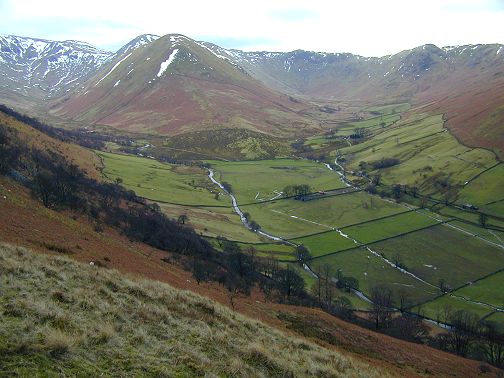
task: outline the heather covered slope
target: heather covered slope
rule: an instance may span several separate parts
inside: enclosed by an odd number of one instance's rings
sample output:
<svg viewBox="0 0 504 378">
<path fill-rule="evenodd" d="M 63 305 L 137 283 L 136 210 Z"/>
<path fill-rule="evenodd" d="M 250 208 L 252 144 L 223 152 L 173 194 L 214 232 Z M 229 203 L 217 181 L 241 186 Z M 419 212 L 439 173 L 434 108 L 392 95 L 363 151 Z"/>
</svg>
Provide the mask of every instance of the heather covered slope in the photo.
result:
<svg viewBox="0 0 504 378">
<path fill-rule="evenodd" d="M 22 248 L 1 244 L 0 249 L 0 265 L 2 288 L 0 300 L 0 353 L 4 356 L 0 361 L 0 371 L 21 375 L 70 376 L 74 375 L 157 376 L 201 376 L 210 374 L 221 376 L 311 376 L 384 377 L 387 373 L 339 353 L 284 334 L 268 326 L 237 314 L 214 302 L 186 291 L 180 291 L 162 283 L 123 276 L 116 271 L 77 263 L 65 258 L 36 255 Z"/>
<path fill-rule="evenodd" d="M 213 52 L 204 45 L 181 35 L 167 35 L 132 51 L 126 50 L 100 69 L 95 75 L 80 88 L 54 102 L 51 107 L 54 114 L 77 121 L 111 126 L 122 130 L 169 135 L 204 129 L 227 128 L 247 129 L 277 136 L 292 136 L 314 132 L 319 129 L 318 124 L 304 118 L 296 113 L 304 106 L 295 100 L 271 90 L 245 72 L 241 66 Z"/>
</svg>

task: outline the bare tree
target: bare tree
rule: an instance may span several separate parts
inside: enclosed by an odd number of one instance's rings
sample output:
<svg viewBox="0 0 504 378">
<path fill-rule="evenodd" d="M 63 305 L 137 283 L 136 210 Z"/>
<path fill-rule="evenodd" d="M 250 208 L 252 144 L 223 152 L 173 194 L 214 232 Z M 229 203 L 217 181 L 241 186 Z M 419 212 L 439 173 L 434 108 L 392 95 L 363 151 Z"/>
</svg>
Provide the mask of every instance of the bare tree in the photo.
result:
<svg viewBox="0 0 504 378">
<path fill-rule="evenodd" d="M 459 310 L 452 313 L 449 317 L 448 322 L 452 327 L 450 332 L 438 335 L 438 338 L 442 339 L 447 349 L 454 352 L 462 357 L 466 357 L 472 345 L 475 340 L 480 326 L 479 321 L 479 317 L 475 314 L 471 312 L 463 310 Z"/>
<path fill-rule="evenodd" d="M 494 322 L 486 321 L 482 324 L 482 328 L 480 334 L 481 341 L 479 342 L 480 349 L 485 357 L 486 361 L 495 366 L 499 368 L 504 368 L 504 334 L 498 330 L 498 325 Z"/>
<path fill-rule="evenodd" d="M 334 289 L 332 284 L 331 286 L 332 273 L 332 269 L 330 264 L 324 264 L 322 267 L 322 273 L 323 279 L 325 283 L 324 288 L 324 300 L 327 306 L 331 306 Z"/>
<path fill-rule="evenodd" d="M 392 292 L 390 288 L 384 285 L 376 285 L 371 288 L 370 293 L 370 298 L 373 303 L 371 312 L 375 324 L 375 328 L 378 329 L 383 328 L 391 318 L 392 313 L 391 308 L 393 307 L 392 298 Z"/>
<path fill-rule="evenodd" d="M 397 297 L 399 304 L 399 308 L 401 312 L 402 312 L 411 305 L 411 297 L 410 293 L 403 288 L 401 288 L 397 293 Z"/>
</svg>

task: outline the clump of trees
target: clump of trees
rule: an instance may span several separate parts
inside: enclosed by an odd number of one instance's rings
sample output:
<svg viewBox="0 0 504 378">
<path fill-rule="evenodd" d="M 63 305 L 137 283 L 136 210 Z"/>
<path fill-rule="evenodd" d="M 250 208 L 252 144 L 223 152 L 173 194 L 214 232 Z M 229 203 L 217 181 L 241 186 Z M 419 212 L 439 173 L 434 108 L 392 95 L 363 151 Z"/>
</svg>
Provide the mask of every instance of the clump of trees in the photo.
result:
<svg viewBox="0 0 504 378">
<path fill-rule="evenodd" d="M 383 159 L 370 163 L 370 164 L 373 170 L 379 169 L 383 169 L 391 167 L 400 164 L 400 160 L 396 158 L 381 158 Z"/>
<path fill-rule="evenodd" d="M 225 181 L 224 180 L 221 184 L 224 189 L 227 193 L 232 193 L 232 188 L 231 184 Z"/>
<path fill-rule="evenodd" d="M 21 154 L 21 146 L 15 137 L 15 131 L 8 128 L 0 124 L 0 174 L 4 174 L 9 173 L 11 169 L 16 169 L 19 163 L 20 163 L 19 159 Z"/>
<path fill-rule="evenodd" d="M 296 260 L 302 265 L 307 264 L 307 263 L 312 257 L 310 252 L 308 248 L 303 245 L 298 245 L 295 250 Z"/>
<path fill-rule="evenodd" d="M 306 141 L 302 139 L 291 143 L 291 147 L 298 153 L 308 153 L 312 151 L 313 150 L 311 146 L 304 143 L 306 142 Z"/>
<path fill-rule="evenodd" d="M 284 188 L 283 191 L 284 196 L 287 197 L 296 196 L 303 197 L 310 193 L 311 192 L 311 188 L 309 185 L 305 184 L 301 184 L 299 185 L 289 185 Z"/>
<path fill-rule="evenodd" d="M 364 138 L 367 134 L 367 132 L 365 128 L 356 128 L 353 133 L 349 136 L 350 138 L 356 140 L 356 139 L 360 139 Z"/>
<path fill-rule="evenodd" d="M 247 222 L 250 229 L 255 232 L 259 231 L 261 228 L 261 226 L 255 221 L 251 219 L 251 217 L 250 213 L 246 212 L 243 212 L 243 215 Z"/>
</svg>

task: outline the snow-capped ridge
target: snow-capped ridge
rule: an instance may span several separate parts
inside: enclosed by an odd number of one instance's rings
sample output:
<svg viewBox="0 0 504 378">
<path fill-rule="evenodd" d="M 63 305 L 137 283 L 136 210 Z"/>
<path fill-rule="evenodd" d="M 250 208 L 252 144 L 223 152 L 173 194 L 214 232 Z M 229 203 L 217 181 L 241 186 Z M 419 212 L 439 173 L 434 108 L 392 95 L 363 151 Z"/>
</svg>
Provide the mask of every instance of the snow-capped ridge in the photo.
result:
<svg viewBox="0 0 504 378">
<path fill-rule="evenodd" d="M 49 96 L 65 92 L 76 87 L 77 83 L 94 72 L 112 57 L 113 53 L 100 49 L 85 42 L 69 40 L 65 41 L 52 41 L 43 39 L 5 35 L 0 35 L 0 71 L 6 80 L 22 83 L 22 93 L 26 94 L 33 89 L 45 91 Z"/>
</svg>

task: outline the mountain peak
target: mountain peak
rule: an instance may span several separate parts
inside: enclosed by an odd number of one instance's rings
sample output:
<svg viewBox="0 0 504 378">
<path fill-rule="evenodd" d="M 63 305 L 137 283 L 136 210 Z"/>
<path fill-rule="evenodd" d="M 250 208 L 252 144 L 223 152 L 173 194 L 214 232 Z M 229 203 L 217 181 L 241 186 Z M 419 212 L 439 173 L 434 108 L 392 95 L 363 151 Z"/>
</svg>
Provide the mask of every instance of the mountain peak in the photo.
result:
<svg viewBox="0 0 504 378">
<path fill-rule="evenodd" d="M 116 55 L 122 55 L 132 51 L 138 48 L 148 44 L 160 38 L 160 36 L 152 34 L 143 34 L 136 37 L 132 40 L 130 41 L 122 47 L 116 52 Z"/>
</svg>

